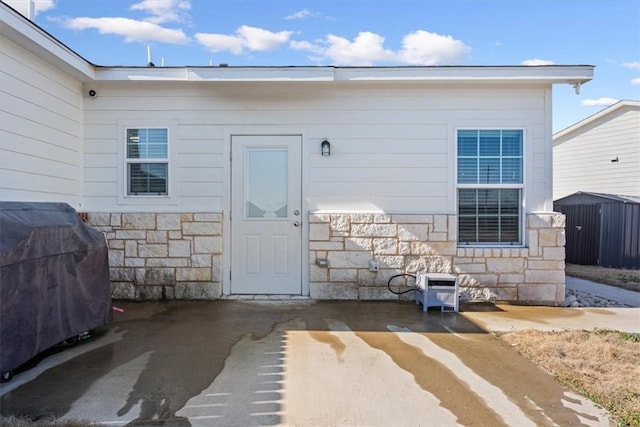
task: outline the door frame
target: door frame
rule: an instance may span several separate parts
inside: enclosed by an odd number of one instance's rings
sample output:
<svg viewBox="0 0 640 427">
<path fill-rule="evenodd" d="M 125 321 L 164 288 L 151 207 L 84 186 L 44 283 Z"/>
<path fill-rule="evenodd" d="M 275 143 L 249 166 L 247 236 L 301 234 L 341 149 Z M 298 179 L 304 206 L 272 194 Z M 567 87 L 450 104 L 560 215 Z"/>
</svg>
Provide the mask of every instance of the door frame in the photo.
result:
<svg viewBox="0 0 640 427">
<path fill-rule="evenodd" d="M 302 223 L 301 238 L 301 246 L 302 250 L 301 259 L 301 296 L 310 296 L 309 277 L 309 207 L 307 198 L 308 176 L 308 168 L 305 167 L 308 162 L 306 131 L 300 127 L 286 126 L 250 126 L 235 126 L 225 127 L 223 131 L 223 175 L 224 179 L 223 188 L 223 243 L 222 264 L 219 279 L 222 284 L 222 295 L 231 295 L 231 280 L 230 276 L 232 256 L 231 249 L 231 223 L 230 219 L 231 207 L 231 142 L 232 136 L 298 136 L 301 140 L 301 219 Z"/>
</svg>

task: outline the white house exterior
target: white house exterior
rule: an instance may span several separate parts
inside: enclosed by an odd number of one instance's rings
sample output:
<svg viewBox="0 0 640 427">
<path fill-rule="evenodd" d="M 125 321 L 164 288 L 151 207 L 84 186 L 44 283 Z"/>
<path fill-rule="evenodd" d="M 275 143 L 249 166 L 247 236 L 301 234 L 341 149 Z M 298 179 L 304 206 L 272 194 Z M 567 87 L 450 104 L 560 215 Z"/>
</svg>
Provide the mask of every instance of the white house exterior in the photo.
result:
<svg viewBox="0 0 640 427">
<path fill-rule="evenodd" d="M 553 135 L 554 192 L 554 201 L 579 191 L 635 196 L 640 196 L 640 101 L 623 100 Z"/>
<path fill-rule="evenodd" d="M 464 297 L 552 305 L 564 299 L 564 217 L 552 211 L 551 86 L 557 83 L 580 85 L 592 79 L 592 66 L 496 67 L 96 67 L 0 2 L 0 200 L 61 201 L 89 214 L 89 222 L 104 232 L 109 244 L 113 297 L 142 299 L 179 298 L 217 298 L 239 295 L 294 296 L 322 299 L 396 299 L 385 287 L 390 276 L 405 272 L 449 272 L 459 276 Z M 330 155 L 321 155 L 321 142 L 330 142 Z M 370 271 L 371 260 L 379 263 L 379 271 Z"/>
</svg>

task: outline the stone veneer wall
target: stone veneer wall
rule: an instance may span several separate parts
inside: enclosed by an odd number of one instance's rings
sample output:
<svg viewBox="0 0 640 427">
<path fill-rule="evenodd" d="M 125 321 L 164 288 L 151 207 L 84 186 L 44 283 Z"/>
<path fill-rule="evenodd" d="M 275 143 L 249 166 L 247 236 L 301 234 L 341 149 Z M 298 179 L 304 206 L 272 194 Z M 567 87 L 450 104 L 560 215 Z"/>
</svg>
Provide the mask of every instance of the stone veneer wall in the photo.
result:
<svg viewBox="0 0 640 427">
<path fill-rule="evenodd" d="M 87 223 L 104 233 L 108 242 L 112 294 L 114 298 L 145 300 L 174 299 L 218 299 L 221 295 L 222 237 L 222 214 L 213 213 L 89 213 Z"/>
<path fill-rule="evenodd" d="M 481 248 L 457 246 L 457 217 L 453 215 L 313 214 L 310 217 L 310 292 L 313 299 L 393 299 L 398 297 L 388 292 L 386 285 L 391 276 L 401 273 L 432 272 L 452 273 L 458 275 L 461 288 L 461 299 L 508 301 L 523 303 L 556 304 L 564 301 L 564 242 L 564 216 L 558 213 L 540 214 L 528 214 L 527 221 L 528 248 Z M 371 259 L 379 260 L 380 269 L 377 273 L 367 270 Z M 392 282 L 394 288 L 408 289 L 399 278 Z M 317 266 L 316 259 L 327 259 L 328 267 Z M 412 293 L 405 295 L 406 300 L 413 297 Z M 406 285 L 413 286 L 412 280 Z"/>
</svg>

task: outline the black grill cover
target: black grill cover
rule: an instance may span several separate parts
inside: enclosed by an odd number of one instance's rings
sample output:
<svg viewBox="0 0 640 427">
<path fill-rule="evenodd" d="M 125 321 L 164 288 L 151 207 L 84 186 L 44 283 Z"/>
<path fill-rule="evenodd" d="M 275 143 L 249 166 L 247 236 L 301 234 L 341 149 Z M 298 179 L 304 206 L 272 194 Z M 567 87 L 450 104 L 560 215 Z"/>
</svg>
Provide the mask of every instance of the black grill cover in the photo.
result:
<svg viewBox="0 0 640 427">
<path fill-rule="evenodd" d="M 108 260 L 108 250 L 102 233 L 84 224 L 70 205 L 58 203 L 0 202 L 0 372 L 4 374 L 16 368 L 39 353 L 66 339 L 110 322 L 112 317 Z"/>
</svg>

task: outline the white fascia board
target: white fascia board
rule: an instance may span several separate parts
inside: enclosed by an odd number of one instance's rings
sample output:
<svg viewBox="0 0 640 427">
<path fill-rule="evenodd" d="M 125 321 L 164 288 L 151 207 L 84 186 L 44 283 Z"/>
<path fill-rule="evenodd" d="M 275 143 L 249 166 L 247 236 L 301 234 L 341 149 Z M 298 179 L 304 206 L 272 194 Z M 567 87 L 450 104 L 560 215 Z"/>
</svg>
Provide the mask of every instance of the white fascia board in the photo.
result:
<svg viewBox="0 0 640 427">
<path fill-rule="evenodd" d="M 416 81 L 435 82 L 468 82 L 472 83 L 489 82 L 528 82 L 550 84 L 558 83 L 583 84 L 593 79 L 593 66 L 585 65 L 577 66 L 446 66 L 424 67 L 97 67 L 96 72 L 96 80 L 103 81 L 172 81 L 225 82 L 363 82 L 385 81 L 390 82 Z"/>
<path fill-rule="evenodd" d="M 86 82 L 94 80 L 95 76 L 94 70 L 94 66 L 62 43 L 47 33 L 38 26 L 4 4 L 0 2 L 0 33 L 17 44 L 23 47 L 37 56 L 58 67 L 66 71 L 75 78 Z"/>
<path fill-rule="evenodd" d="M 596 113 L 591 115 L 580 121 L 560 131 L 553 135 L 553 145 L 556 146 L 562 143 L 571 135 L 594 122 L 603 118 L 622 108 L 628 107 L 637 109 L 640 108 L 640 101 L 626 100 L 622 100 Z"/>
<path fill-rule="evenodd" d="M 103 81 L 177 81 L 200 82 L 319 82 L 334 81 L 334 69 L 330 67 L 99 67 L 96 71 L 96 80 Z"/>
</svg>

